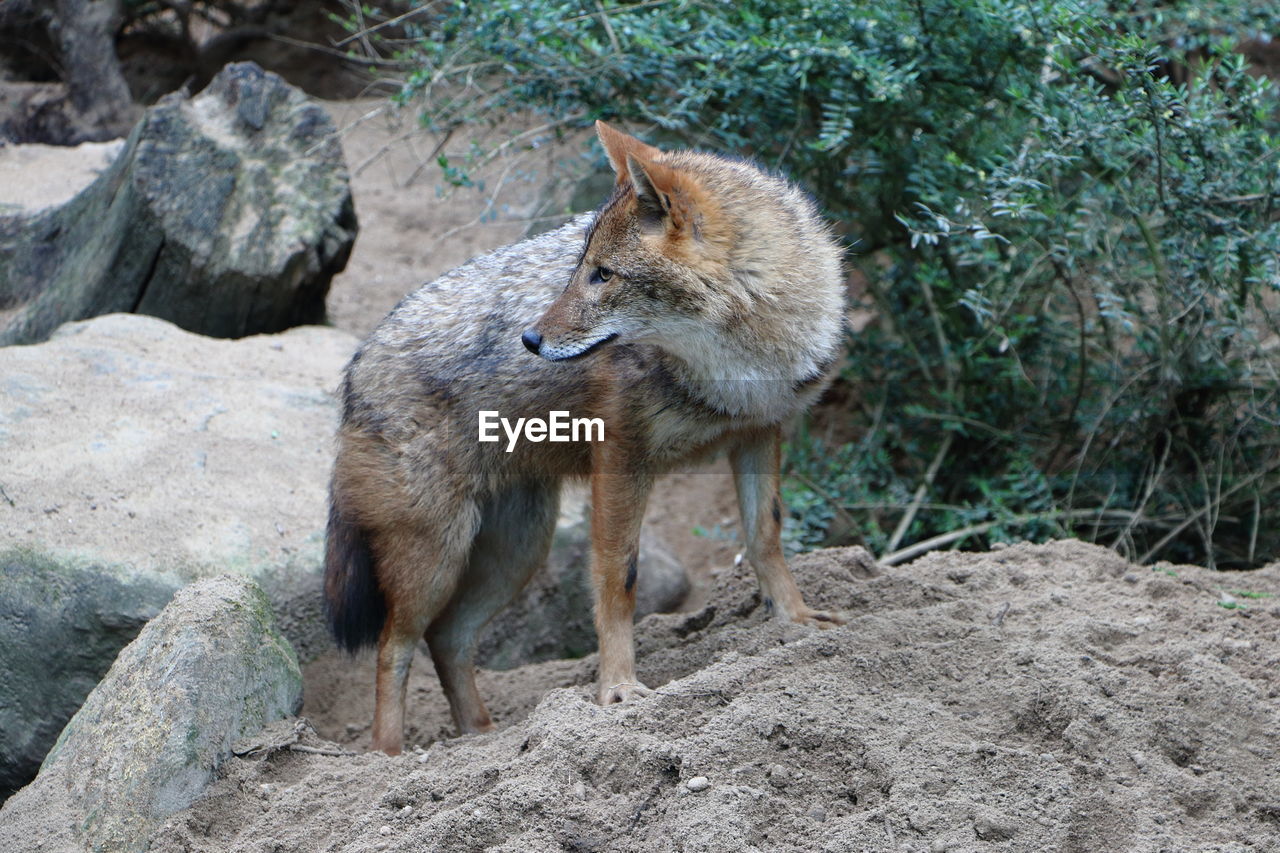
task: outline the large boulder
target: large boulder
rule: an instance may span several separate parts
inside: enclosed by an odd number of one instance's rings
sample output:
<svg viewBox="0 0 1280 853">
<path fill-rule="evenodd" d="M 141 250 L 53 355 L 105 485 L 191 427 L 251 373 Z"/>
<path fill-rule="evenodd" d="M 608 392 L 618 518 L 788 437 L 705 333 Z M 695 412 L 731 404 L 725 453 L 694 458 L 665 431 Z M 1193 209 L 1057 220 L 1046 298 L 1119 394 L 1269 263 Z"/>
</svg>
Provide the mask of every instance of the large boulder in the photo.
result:
<svg viewBox="0 0 1280 853">
<path fill-rule="evenodd" d="M 0 796 L 26 783 L 34 774 L 50 745 L 119 652 L 173 595 L 177 579 L 120 565 L 109 571 L 103 566 L 51 558 L 38 551 L 22 548 L 0 550 L 0 669 L 5 673 L 0 682 Z"/>
<path fill-rule="evenodd" d="M 286 636 L 305 657 L 328 645 L 321 612 L 320 577 L 326 493 L 337 414 L 333 388 L 357 341 L 346 333 L 317 326 L 231 341 L 196 336 L 156 318 L 121 313 L 66 326 L 45 344 L 0 348 L 0 577 L 0 741 L 0 788 L 14 788 L 29 780 L 54 738 L 120 650 L 184 583 L 230 570 L 252 577 L 269 593 Z"/>
<path fill-rule="evenodd" d="M 295 653 L 277 631 L 267 598 L 253 582 L 239 576 L 220 576 L 187 586 L 125 649 L 64 730 L 33 783 L 9 799 L 0 810 L 0 850 L 30 850 L 35 840 L 43 850 L 129 852 L 146 850 L 151 832 L 173 813 L 188 806 L 213 779 L 219 766 L 231 755 L 232 743 L 299 709 L 302 681 Z"/>
<path fill-rule="evenodd" d="M 229 65 L 194 99 L 172 94 L 147 111 L 111 165 L 72 199 L 51 203 L 11 198 L 0 188 L 0 345 L 41 341 L 63 322 L 122 311 L 150 314 L 203 334 L 235 338 L 324 320 L 326 295 L 332 276 L 344 267 L 357 229 L 347 172 L 333 123 L 323 109 L 279 78 L 249 62 Z"/>
</svg>

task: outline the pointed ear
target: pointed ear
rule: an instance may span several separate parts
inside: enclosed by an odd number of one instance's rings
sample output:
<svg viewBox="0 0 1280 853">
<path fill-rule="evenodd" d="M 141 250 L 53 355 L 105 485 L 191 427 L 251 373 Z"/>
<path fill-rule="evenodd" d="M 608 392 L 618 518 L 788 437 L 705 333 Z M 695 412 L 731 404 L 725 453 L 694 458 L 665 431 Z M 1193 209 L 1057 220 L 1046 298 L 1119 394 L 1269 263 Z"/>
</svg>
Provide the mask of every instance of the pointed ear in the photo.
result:
<svg viewBox="0 0 1280 853">
<path fill-rule="evenodd" d="M 626 163 L 630 181 L 637 199 L 637 216 L 645 230 L 665 232 L 669 237 L 689 235 L 702 240 L 701 225 L 707 200 L 705 194 L 692 176 L 665 164 L 643 160 L 629 153 Z"/>
<path fill-rule="evenodd" d="M 596 120 L 597 135 L 617 176 L 619 185 L 629 179 L 627 160 L 628 156 L 636 156 L 644 160 L 651 160 L 661 155 L 660 150 L 618 130 L 601 120 Z"/>
</svg>

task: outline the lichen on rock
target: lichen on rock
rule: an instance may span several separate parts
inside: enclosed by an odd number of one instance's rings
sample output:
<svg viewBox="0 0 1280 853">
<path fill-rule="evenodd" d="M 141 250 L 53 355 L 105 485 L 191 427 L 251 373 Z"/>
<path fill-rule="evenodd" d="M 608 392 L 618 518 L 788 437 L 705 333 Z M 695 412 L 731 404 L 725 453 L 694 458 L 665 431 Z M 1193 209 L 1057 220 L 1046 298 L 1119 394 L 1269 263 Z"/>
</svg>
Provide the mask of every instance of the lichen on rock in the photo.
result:
<svg viewBox="0 0 1280 853">
<path fill-rule="evenodd" d="M 232 743 L 299 709 L 302 683 L 296 654 L 276 629 L 266 595 L 249 579 L 225 574 L 185 586 L 125 649 L 59 737 L 34 782 L 8 800 L 0 811 L 0 849 L 19 850 L 32 836 L 44 839 L 45 849 L 124 852 L 147 850 L 149 835 L 166 817 L 195 801 L 231 753 Z"/>
</svg>

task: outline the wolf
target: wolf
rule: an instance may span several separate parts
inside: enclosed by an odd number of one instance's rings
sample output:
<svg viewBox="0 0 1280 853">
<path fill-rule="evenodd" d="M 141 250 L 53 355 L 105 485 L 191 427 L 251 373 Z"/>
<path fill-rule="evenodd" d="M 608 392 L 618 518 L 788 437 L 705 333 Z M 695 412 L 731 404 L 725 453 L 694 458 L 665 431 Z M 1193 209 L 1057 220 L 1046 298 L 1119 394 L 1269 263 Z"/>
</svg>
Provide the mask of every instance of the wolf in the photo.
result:
<svg viewBox="0 0 1280 853">
<path fill-rule="evenodd" d="M 807 607 L 781 548 L 780 443 L 784 426 L 817 399 L 838 369 L 844 328 L 842 248 L 810 198 L 789 181 L 745 161 L 692 151 L 662 151 L 599 121 L 596 132 L 618 180 L 604 206 L 559 228 L 468 262 L 405 297 L 358 349 L 346 370 L 326 536 L 325 599 L 333 635 L 344 649 L 378 646 L 372 747 L 394 755 L 402 749 L 407 677 L 418 639 L 425 639 L 458 730 L 478 733 L 494 727 L 476 686 L 473 662 L 479 631 L 518 593 L 547 556 L 557 516 L 560 483 L 566 478 L 591 478 L 591 573 L 599 651 L 597 700 L 605 705 L 649 694 L 636 675 L 633 638 L 638 536 L 654 477 L 725 452 L 731 462 L 746 547 L 766 608 L 780 618 L 823 627 L 842 623 L 841 616 Z M 486 443 L 478 440 L 477 418 L 495 412 L 511 420 L 560 412 L 603 421 L 603 436 L 595 441 Z"/>
</svg>

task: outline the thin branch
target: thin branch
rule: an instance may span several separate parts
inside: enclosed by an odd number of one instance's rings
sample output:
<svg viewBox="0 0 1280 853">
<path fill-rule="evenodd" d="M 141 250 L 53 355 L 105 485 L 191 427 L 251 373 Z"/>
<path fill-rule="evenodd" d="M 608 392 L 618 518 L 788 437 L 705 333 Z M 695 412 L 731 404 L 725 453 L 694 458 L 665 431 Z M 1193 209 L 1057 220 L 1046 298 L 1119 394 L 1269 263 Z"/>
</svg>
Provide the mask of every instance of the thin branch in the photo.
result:
<svg viewBox="0 0 1280 853">
<path fill-rule="evenodd" d="M 1133 528 L 1137 522 L 1141 518 L 1146 506 L 1154 494 L 1157 487 L 1163 478 L 1173 441 L 1172 435 L 1165 431 L 1164 450 L 1158 462 L 1154 464 L 1147 486 L 1142 497 L 1134 511 L 1134 517 L 1117 536 L 1111 547 L 1115 550 L 1119 543 L 1130 538 Z"/>
<path fill-rule="evenodd" d="M 1097 516 L 1122 518 L 1132 516 L 1131 512 L 1120 510 L 1082 509 L 1023 514 L 1009 518 L 981 523 L 956 530 L 927 539 L 876 559 L 878 563 L 885 566 L 892 565 L 908 560 L 941 546 L 958 542 L 975 535 L 980 535 L 1000 526 L 1013 525 L 1022 525 L 1038 521 L 1055 521 L 1068 518 L 1084 518 Z"/>
<path fill-rule="evenodd" d="M 605 29 L 613 48 L 614 54 L 622 54 L 622 49 L 620 43 L 609 20 L 608 16 L 600 0 L 595 0 L 595 4 L 599 13 L 600 19 Z"/>
<path fill-rule="evenodd" d="M 1246 195 L 1206 199 L 1204 203 L 1218 205 L 1228 205 L 1247 204 L 1259 201 L 1268 200 L 1280 196 L 1280 194 L 1274 193 L 1255 193 Z"/>
<path fill-rule="evenodd" d="M 1155 157 L 1157 170 L 1156 185 L 1159 202 L 1162 209 L 1168 210 L 1168 204 L 1165 194 L 1164 158 L 1163 153 L 1163 139 L 1161 119 L 1156 106 L 1150 80 L 1144 75 L 1142 79 L 1154 131 L 1156 148 Z"/>
<path fill-rule="evenodd" d="M 436 240 L 436 245 L 445 242 L 456 234 L 473 227 L 484 221 L 497 202 L 498 197 L 504 187 L 511 172 L 520 161 L 519 157 L 511 160 L 499 175 L 493 189 L 486 201 L 484 208 L 473 218 L 468 222 L 449 229 Z"/>
<path fill-rule="evenodd" d="M 668 4 L 672 0 L 648 0 L 648 2 L 644 2 L 623 6 L 615 7 L 602 12 L 607 15 L 633 12 L 645 8 L 659 6 Z M 580 15 L 565 19 L 564 23 L 573 23 L 596 16 L 593 12 Z"/>
<path fill-rule="evenodd" d="M 912 523 L 929 489 L 932 485 L 953 441 L 955 433 L 948 431 L 939 449 L 926 472 L 925 476 L 918 486 L 911 503 L 895 529 L 887 545 L 889 551 L 896 549 Z"/>
<path fill-rule="evenodd" d="M 1176 526 L 1138 559 L 1138 563 L 1146 563 L 1157 552 L 1186 528 L 1197 520 L 1210 509 L 1209 505 L 1199 509 Z M 1215 503 L 1219 504 L 1238 491 L 1252 484 L 1280 467 L 1280 460 L 1275 460 L 1272 464 L 1242 480 L 1222 494 Z"/>
<path fill-rule="evenodd" d="M 1255 492 L 1254 503 L 1253 522 L 1251 526 L 1247 562 L 1252 565 L 1255 561 L 1256 548 L 1260 522 L 1260 496 Z"/>
<path fill-rule="evenodd" d="M 848 527 L 849 531 L 857 531 L 859 526 L 853 517 L 839 500 L 810 478 L 798 471 L 790 471 L 789 474 L 824 499 L 833 510 Z"/>
<path fill-rule="evenodd" d="M 341 749 L 334 749 L 315 747 L 294 743 L 285 747 L 287 750 L 296 752 L 329 756 L 352 756 L 360 754 L 351 750 Z"/>
<path fill-rule="evenodd" d="M 1001 429 L 976 419 L 953 413 L 921 412 L 923 413 L 913 413 L 911 417 L 923 420 L 935 420 L 947 423 L 956 423 L 982 430 L 997 438 L 1011 440 L 1015 438 L 1015 434 L 1010 431 Z"/>
<path fill-rule="evenodd" d="M 315 51 L 336 57 L 353 64 L 371 68 L 390 69 L 401 71 L 410 71 L 418 67 L 417 63 L 406 61 L 375 59 L 354 56 L 344 51 L 322 45 L 277 34 L 269 33 L 265 36 L 271 40 L 297 47 Z"/>
<path fill-rule="evenodd" d="M 400 15 L 354 33 L 334 44 L 335 47 L 341 47 L 355 40 L 363 40 L 368 36 L 381 30 L 398 24 L 414 16 L 432 9 L 439 4 L 442 0 L 433 0 L 425 5 L 413 9 Z"/>
</svg>

